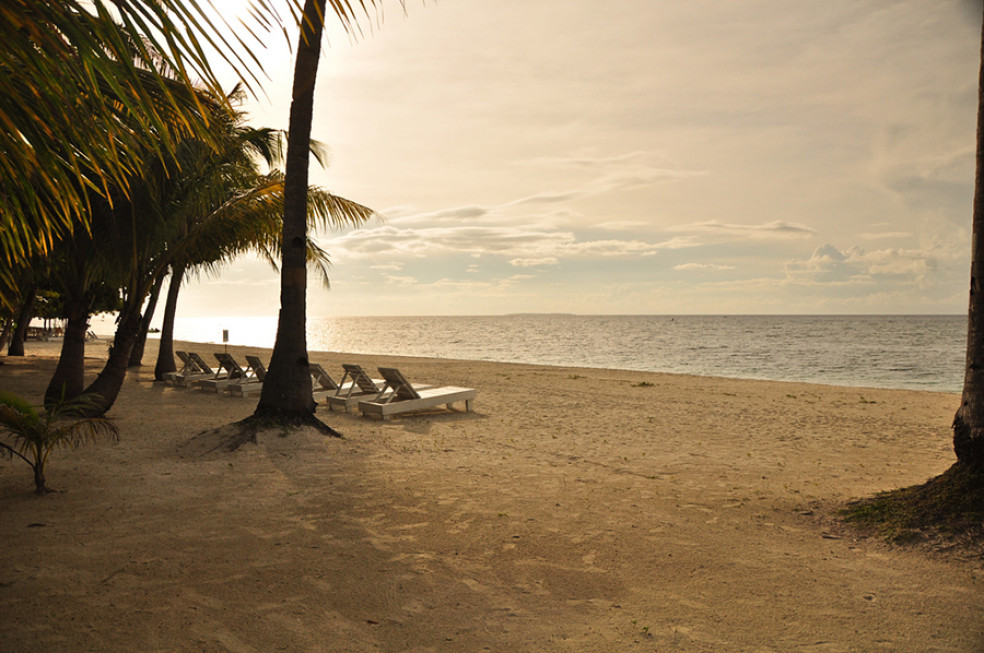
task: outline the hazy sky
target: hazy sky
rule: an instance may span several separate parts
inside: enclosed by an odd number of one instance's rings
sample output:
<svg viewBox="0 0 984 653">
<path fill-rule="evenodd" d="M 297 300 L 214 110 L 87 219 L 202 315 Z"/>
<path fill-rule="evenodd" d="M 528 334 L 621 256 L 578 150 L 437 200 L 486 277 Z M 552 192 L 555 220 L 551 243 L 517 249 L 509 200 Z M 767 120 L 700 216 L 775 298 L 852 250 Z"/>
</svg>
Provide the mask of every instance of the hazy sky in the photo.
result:
<svg viewBox="0 0 984 653">
<path fill-rule="evenodd" d="M 405 17 L 396 2 L 386 3 L 384 20 L 356 44 L 336 32 L 322 60 L 313 136 L 332 147 L 334 161 L 327 171 L 313 169 L 312 182 L 377 210 L 387 218 L 356 231 L 322 234 L 321 243 L 333 254 L 332 290 L 310 287 L 308 315 L 486 314 L 520 312 L 635 313 L 953 313 L 966 311 L 980 38 L 979 0 L 734 0 L 663 2 L 648 0 L 443 0 L 422 4 L 409 0 Z M 243 259 L 185 289 L 179 315 L 276 315 L 280 280 L 266 265 Z M 253 125 L 287 128 L 292 63 L 281 38 L 269 37 L 267 96 L 249 104 Z"/>
</svg>

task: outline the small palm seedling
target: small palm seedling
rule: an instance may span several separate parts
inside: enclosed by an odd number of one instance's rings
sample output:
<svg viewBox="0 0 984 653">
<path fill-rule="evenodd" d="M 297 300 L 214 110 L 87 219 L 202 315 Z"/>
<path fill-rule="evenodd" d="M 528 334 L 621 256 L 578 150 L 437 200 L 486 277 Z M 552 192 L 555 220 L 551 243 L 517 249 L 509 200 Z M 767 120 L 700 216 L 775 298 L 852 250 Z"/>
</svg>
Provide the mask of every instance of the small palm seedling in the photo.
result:
<svg viewBox="0 0 984 653">
<path fill-rule="evenodd" d="M 50 454 L 56 446 L 73 448 L 94 440 L 101 435 L 107 435 L 114 441 L 118 441 L 118 431 L 116 425 L 104 418 L 85 417 L 85 413 L 96 403 L 92 395 L 82 395 L 73 399 L 55 402 L 40 410 L 21 397 L 10 393 L 0 392 L 0 434 L 8 435 L 7 442 L 0 438 L 0 454 L 5 454 L 12 459 L 16 456 L 29 464 L 34 472 L 36 493 L 43 494 L 51 491 L 45 484 L 45 468 Z"/>
</svg>

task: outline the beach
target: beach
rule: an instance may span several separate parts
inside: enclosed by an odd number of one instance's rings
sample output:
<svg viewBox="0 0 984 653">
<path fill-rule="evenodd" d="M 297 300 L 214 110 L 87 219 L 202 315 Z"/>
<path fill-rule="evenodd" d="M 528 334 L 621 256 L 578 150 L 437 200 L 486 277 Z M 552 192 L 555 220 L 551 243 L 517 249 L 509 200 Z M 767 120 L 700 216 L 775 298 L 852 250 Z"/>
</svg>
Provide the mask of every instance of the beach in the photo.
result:
<svg viewBox="0 0 984 653">
<path fill-rule="evenodd" d="M 898 547 L 848 531 L 831 513 L 850 499 L 921 482 L 946 470 L 953 461 L 949 427 L 960 397 L 955 394 L 856 388 L 612 370 L 313 352 L 311 358 L 340 379 L 342 362 L 397 367 L 414 382 L 477 388 L 473 413 L 439 411 L 381 422 L 319 409 L 317 414 L 345 438 L 327 438 L 310 430 L 270 434 L 234 453 L 206 451 L 201 433 L 249 416 L 257 402 L 153 383 L 156 341 L 149 341 L 143 367 L 130 372 L 110 416 L 119 427 L 121 439 L 53 453 L 46 478 L 56 493 L 35 497 L 29 467 L 20 461 L 0 460 L 0 651 L 218 651 L 243 652 L 292 651 L 704 651 L 708 652 L 984 651 L 984 573 L 980 561 L 944 550 Z M 39 400 L 56 364 L 57 344 L 28 342 L 26 358 L 0 358 L 0 388 Z M 102 343 L 90 348 L 89 379 L 102 367 Z M 228 347 L 235 358 L 270 352 L 253 347 Z M 211 357 L 222 345 L 177 344 Z"/>
</svg>

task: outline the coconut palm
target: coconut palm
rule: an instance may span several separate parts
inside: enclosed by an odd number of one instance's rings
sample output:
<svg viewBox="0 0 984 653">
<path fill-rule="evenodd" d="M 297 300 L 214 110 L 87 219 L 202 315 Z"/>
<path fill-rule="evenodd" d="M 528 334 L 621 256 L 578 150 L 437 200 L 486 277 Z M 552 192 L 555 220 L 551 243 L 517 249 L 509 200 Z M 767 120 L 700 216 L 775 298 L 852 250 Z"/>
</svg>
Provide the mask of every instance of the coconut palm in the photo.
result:
<svg viewBox="0 0 984 653">
<path fill-rule="evenodd" d="M 191 134 L 209 143 L 211 129 L 191 80 L 196 79 L 218 97 L 220 87 L 204 54 L 207 43 L 243 78 L 254 82 L 262 67 L 254 50 L 282 22 L 275 5 L 287 4 L 297 16 L 296 0 L 254 0 L 244 29 L 231 29 L 210 19 L 211 2 L 192 0 L 7 0 L 0 4 L 0 125 L 0 175 L 4 180 L 0 212 L 0 277 L 34 253 L 48 251 L 56 237 L 88 225 L 93 191 L 108 201 L 111 187 L 126 189 L 130 178 L 151 160 L 167 157 L 181 140 Z M 331 1 L 331 11 L 347 30 L 353 27 L 356 16 L 365 11 L 364 0 L 340 2 Z M 182 82 L 179 88 L 169 83 L 175 75 Z M 0 301 L 11 308 L 6 292 Z"/>
<path fill-rule="evenodd" d="M 302 15 L 293 79 L 285 180 L 281 267 L 281 299 L 277 334 L 266 378 L 254 416 L 259 420 L 275 419 L 287 423 L 306 423 L 324 427 L 314 416 L 315 404 L 313 397 L 306 338 L 306 291 L 307 195 L 309 164 L 307 146 L 311 133 L 314 97 L 324 24 L 326 0 L 305 0 Z M 334 10 L 341 4 L 332 0 L 331 6 Z"/>
<path fill-rule="evenodd" d="M 979 75 L 979 99 L 977 128 L 975 189 L 972 219 L 972 250 L 965 377 L 960 406 L 956 413 L 953 424 L 953 444 L 959 463 L 974 469 L 984 476 L 984 26 L 982 26 L 982 57 Z"/>
<path fill-rule="evenodd" d="M 32 467 L 36 491 L 39 495 L 50 492 L 45 479 L 46 466 L 51 452 L 58 447 L 74 448 L 104 435 L 114 440 L 119 439 L 116 425 L 106 419 L 86 417 L 85 413 L 90 409 L 93 399 L 85 395 L 69 400 L 57 402 L 42 410 L 19 396 L 0 391 L 0 432 L 9 436 L 7 441 L 0 439 L 0 452 L 11 458 L 18 457 Z"/>
<path fill-rule="evenodd" d="M 254 187 L 234 201 L 217 208 L 215 213 L 202 216 L 194 247 L 186 249 L 184 257 L 173 259 L 154 378 L 161 381 L 167 372 L 174 371 L 173 336 L 174 319 L 181 285 L 188 274 L 215 274 L 222 265 L 243 253 L 253 252 L 270 262 L 275 269 L 279 257 L 283 210 L 283 175 L 275 171 L 262 177 Z M 308 217 L 312 228 L 332 228 L 362 224 L 375 214 L 371 209 L 312 186 L 308 191 Z M 329 256 L 310 238 L 307 245 L 308 263 L 327 288 Z M 222 212 L 230 214 L 224 220 Z"/>
</svg>

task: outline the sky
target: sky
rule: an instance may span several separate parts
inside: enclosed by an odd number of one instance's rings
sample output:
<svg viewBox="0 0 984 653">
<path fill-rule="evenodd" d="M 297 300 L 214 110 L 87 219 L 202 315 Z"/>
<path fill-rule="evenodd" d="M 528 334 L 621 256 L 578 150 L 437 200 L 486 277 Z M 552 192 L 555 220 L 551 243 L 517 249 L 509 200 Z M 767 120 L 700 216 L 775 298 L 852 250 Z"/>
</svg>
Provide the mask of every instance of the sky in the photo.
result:
<svg viewBox="0 0 984 653">
<path fill-rule="evenodd" d="M 311 182 L 384 215 L 356 230 L 319 233 L 318 240 L 332 256 L 330 291 L 309 280 L 308 316 L 471 315 L 546 312 L 592 314 L 910 314 L 966 312 L 981 36 L 980 0 L 827 0 L 823 3 L 785 0 L 615 0 L 443 0 L 383 2 L 383 14 L 355 41 L 333 28 L 320 67 L 312 136 L 332 148 L 332 166 L 312 169 Z M 224 267 L 218 276 L 192 280 L 183 292 L 178 316 L 276 316 L 280 280 L 267 264 L 244 257 Z M 252 125 L 287 129 L 292 62 L 283 36 L 270 36 L 262 53 L 264 93 L 246 103 Z M 225 0 L 227 17 L 244 3 Z"/>
</svg>

